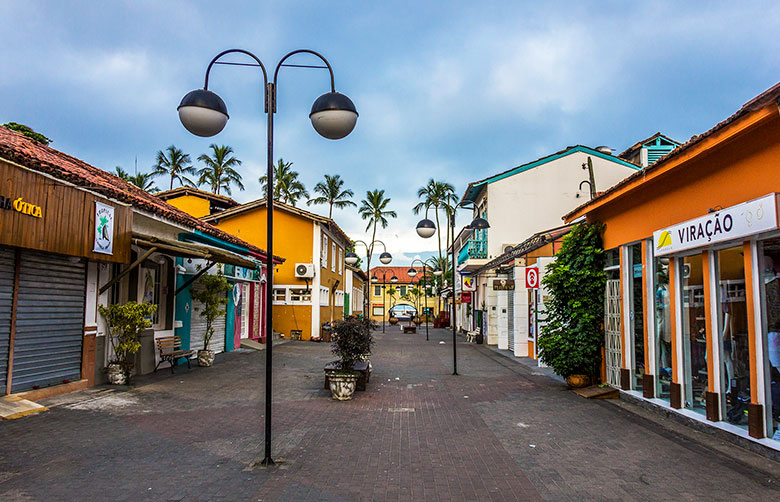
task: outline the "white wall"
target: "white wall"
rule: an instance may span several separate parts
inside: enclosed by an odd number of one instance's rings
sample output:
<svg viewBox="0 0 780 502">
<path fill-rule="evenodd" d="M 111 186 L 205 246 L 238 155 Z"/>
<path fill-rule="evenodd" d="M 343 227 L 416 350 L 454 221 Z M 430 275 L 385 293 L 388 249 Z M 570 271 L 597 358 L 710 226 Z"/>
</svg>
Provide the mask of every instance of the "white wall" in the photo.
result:
<svg viewBox="0 0 780 502">
<path fill-rule="evenodd" d="M 587 184 L 583 185 L 583 191 L 578 190 L 580 182 L 588 179 L 588 171 L 582 169 L 582 164 L 587 162 L 588 153 L 576 152 L 569 155 L 487 185 L 487 218 L 490 224 L 488 232 L 488 257 L 493 258 L 503 253 L 502 244 L 518 244 L 538 232 L 563 225 L 562 216 L 589 200 L 589 189 Z M 597 190 L 602 191 L 610 187 L 634 172 L 636 170 L 592 155 Z"/>
<path fill-rule="evenodd" d="M 528 348 L 528 293 L 525 282 L 525 273 L 526 267 L 514 267 L 515 289 L 514 294 L 515 308 L 514 306 L 515 347 L 514 352 L 515 356 L 524 357 L 529 355 Z"/>
</svg>

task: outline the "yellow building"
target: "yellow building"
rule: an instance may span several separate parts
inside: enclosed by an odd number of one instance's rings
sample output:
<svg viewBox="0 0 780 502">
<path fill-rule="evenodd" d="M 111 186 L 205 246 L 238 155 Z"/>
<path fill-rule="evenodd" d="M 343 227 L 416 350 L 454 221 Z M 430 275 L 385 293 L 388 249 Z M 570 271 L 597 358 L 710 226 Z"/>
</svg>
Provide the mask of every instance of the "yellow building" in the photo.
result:
<svg viewBox="0 0 780 502">
<path fill-rule="evenodd" d="M 351 291 L 346 289 L 354 282 L 347 283 L 348 274 L 344 260 L 345 248 L 352 242 L 333 220 L 280 202 L 274 201 L 274 255 L 285 257 L 286 261 L 274 269 L 273 302 L 273 328 L 287 338 L 296 337 L 306 340 L 321 338 L 322 324 L 344 318 Z M 266 200 L 262 199 L 244 204 L 237 204 L 229 198 L 190 188 L 183 188 L 161 193 L 167 202 L 183 210 L 200 215 L 201 219 L 232 235 L 237 236 L 252 244 L 266 246 L 267 217 Z M 200 214 L 209 209 L 207 214 Z"/>
<path fill-rule="evenodd" d="M 376 277 L 377 281 L 372 280 L 370 288 L 371 319 L 380 322 L 388 320 L 391 308 L 396 315 L 402 312 L 425 312 L 434 317 L 438 315 L 438 299 L 435 293 L 435 287 L 431 286 L 427 290 L 427 295 L 414 296 L 411 292 L 414 288 L 418 288 L 418 284 L 422 279 L 423 271 L 421 267 L 415 267 L 418 273 L 413 278 L 407 274 L 410 267 L 400 266 L 380 266 L 370 268 L 370 278 Z M 428 269 L 429 281 L 432 276 L 431 269 Z M 398 282 L 391 282 L 391 278 L 395 276 Z"/>
</svg>

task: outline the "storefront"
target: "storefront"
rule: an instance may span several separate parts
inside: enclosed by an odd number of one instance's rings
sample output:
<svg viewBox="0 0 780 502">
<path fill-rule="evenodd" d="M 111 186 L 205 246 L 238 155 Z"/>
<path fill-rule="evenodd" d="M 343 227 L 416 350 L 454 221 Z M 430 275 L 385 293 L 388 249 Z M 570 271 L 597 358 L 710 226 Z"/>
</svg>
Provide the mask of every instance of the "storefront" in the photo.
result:
<svg viewBox="0 0 780 502">
<path fill-rule="evenodd" d="M 131 212 L 126 206 L 21 166 L 13 162 L 0 159 L 0 301 L 0 394 L 34 391 L 40 393 L 54 387 L 63 387 L 72 390 L 88 386 L 93 377 L 96 327 L 85 322 L 90 277 L 99 263 L 125 263 L 129 261 Z"/>
<path fill-rule="evenodd" d="M 605 297 L 605 381 L 650 402 L 780 450 L 780 231 L 778 225 L 778 193 L 780 189 L 780 116 L 777 105 L 780 89 L 776 86 L 744 106 L 736 114 L 636 175 L 630 177 L 566 216 L 568 222 L 582 217 L 604 223 L 605 270 L 608 276 Z"/>
</svg>

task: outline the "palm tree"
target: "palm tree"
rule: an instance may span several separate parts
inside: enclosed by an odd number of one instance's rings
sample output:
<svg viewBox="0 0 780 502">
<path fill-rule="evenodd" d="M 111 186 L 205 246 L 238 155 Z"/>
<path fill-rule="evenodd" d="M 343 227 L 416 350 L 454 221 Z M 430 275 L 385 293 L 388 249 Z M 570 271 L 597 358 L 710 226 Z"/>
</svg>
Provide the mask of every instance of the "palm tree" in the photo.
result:
<svg viewBox="0 0 780 502">
<path fill-rule="evenodd" d="M 418 189 L 418 197 L 423 201 L 414 206 L 413 210 L 416 215 L 423 209 L 427 209 L 433 206 L 435 211 L 436 226 L 438 247 L 439 261 L 442 261 L 441 228 L 438 211 L 441 208 L 445 209 L 445 216 L 451 214 L 447 208 L 455 198 L 454 194 L 455 190 L 452 184 L 445 182 L 437 182 L 433 179 L 430 179 L 428 184 Z M 449 237 L 449 218 L 447 224 L 446 236 Z"/>
<path fill-rule="evenodd" d="M 121 166 L 117 166 L 116 165 L 115 170 L 112 174 L 113 174 L 123 180 L 128 181 L 130 176 Z"/>
<path fill-rule="evenodd" d="M 212 192 L 219 195 L 221 189 L 228 195 L 232 195 L 230 185 L 235 184 L 240 190 L 244 190 L 241 175 L 233 168 L 242 164 L 242 161 L 230 154 L 234 153 L 232 147 L 225 145 L 219 146 L 211 143 L 210 148 L 212 152 L 211 156 L 206 154 L 201 154 L 197 159 L 206 165 L 197 171 L 198 179 L 198 185 L 204 184 L 210 186 Z"/>
<path fill-rule="evenodd" d="M 170 189 L 173 189 L 174 180 L 178 180 L 183 185 L 186 183 L 194 185 L 192 181 L 186 178 L 185 174 L 195 175 L 196 171 L 191 165 L 191 161 L 190 156 L 171 144 L 165 151 L 157 151 L 157 159 L 156 163 L 153 167 L 152 176 L 170 176 Z"/>
<path fill-rule="evenodd" d="M 322 195 L 307 201 L 307 205 L 316 204 L 329 204 L 329 218 L 332 218 L 332 210 L 334 206 L 340 209 L 349 206 L 357 207 L 351 199 L 354 193 L 351 189 L 342 189 L 344 182 L 339 175 L 330 175 L 326 174 L 324 182 L 318 182 L 315 186 L 313 191 Z"/>
<path fill-rule="evenodd" d="M 298 200 L 304 198 L 308 199 L 309 194 L 306 190 L 305 186 L 299 179 L 299 173 L 290 169 L 293 162 L 285 162 L 280 158 L 274 168 L 274 185 L 273 196 L 274 200 L 279 200 L 284 203 L 288 203 L 294 206 Z M 268 195 L 267 175 L 263 175 L 259 179 L 267 198 Z"/>
<path fill-rule="evenodd" d="M 367 270 L 370 270 L 370 263 L 376 236 L 377 225 L 381 225 L 382 228 L 386 228 L 388 224 L 387 218 L 397 218 L 396 212 L 386 209 L 391 199 L 384 196 L 384 190 L 375 189 L 374 191 L 367 191 L 365 200 L 361 201 L 361 205 L 358 211 L 361 218 L 368 221 L 366 231 L 373 227 L 372 237 L 370 243 L 371 243 L 367 253 Z"/>
<path fill-rule="evenodd" d="M 153 173 L 139 173 L 133 176 L 128 176 L 127 181 L 132 184 L 150 193 L 159 192 L 159 190 L 154 184 L 153 179 Z"/>
</svg>

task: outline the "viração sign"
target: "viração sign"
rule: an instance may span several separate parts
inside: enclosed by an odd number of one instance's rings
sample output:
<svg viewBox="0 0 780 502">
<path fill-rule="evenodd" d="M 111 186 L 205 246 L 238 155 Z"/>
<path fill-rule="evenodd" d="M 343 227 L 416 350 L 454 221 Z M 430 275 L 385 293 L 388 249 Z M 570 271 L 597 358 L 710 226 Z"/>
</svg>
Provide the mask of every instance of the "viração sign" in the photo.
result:
<svg viewBox="0 0 780 502">
<path fill-rule="evenodd" d="M 0 209 L 11 210 L 38 218 L 42 218 L 42 207 L 24 201 L 22 197 L 15 198 L 11 197 L 7 197 L 0 195 Z"/>
<path fill-rule="evenodd" d="M 710 245 L 773 230 L 778 228 L 777 194 L 772 194 L 746 202 L 693 219 L 654 232 L 654 255 L 659 256 L 673 254 L 677 252 Z"/>
</svg>

